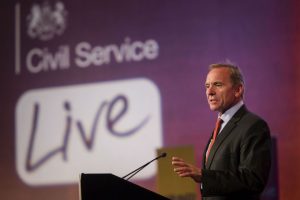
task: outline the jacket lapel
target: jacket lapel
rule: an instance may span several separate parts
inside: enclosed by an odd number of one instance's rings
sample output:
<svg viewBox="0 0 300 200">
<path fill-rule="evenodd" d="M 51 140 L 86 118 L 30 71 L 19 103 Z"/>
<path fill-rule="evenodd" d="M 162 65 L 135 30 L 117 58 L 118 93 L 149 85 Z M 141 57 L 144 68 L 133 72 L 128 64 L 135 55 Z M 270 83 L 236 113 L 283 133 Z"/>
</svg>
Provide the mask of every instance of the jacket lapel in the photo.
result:
<svg viewBox="0 0 300 200">
<path fill-rule="evenodd" d="M 207 162 L 205 165 L 205 169 L 209 169 L 216 153 L 220 146 L 231 133 L 234 128 L 235 128 L 237 123 L 245 113 L 247 110 L 244 104 L 235 114 L 230 120 L 219 134 L 217 137 L 215 142 L 211 149 L 210 153 L 208 157 Z"/>
</svg>

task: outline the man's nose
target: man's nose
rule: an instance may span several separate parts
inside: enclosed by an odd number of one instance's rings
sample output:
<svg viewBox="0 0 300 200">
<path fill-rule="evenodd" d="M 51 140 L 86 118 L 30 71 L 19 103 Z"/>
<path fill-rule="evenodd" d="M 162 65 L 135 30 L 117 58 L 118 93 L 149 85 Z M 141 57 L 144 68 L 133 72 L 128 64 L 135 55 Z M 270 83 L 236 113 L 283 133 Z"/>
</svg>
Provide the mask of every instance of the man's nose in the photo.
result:
<svg viewBox="0 0 300 200">
<path fill-rule="evenodd" d="M 215 93 L 214 87 L 211 85 L 207 87 L 206 90 L 207 95 L 214 95 Z"/>
</svg>

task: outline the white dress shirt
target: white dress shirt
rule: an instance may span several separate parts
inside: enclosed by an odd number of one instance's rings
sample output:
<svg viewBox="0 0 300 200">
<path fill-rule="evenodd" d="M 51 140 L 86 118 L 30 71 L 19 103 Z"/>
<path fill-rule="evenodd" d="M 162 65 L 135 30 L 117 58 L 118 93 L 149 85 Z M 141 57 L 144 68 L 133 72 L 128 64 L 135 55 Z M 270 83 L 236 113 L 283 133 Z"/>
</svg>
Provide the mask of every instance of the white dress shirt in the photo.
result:
<svg viewBox="0 0 300 200">
<path fill-rule="evenodd" d="M 220 118 L 224 121 L 223 122 L 220 129 L 219 134 L 222 130 L 234 115 L 244 104 L 243 100 L 242 100 L 240 101 L 232 107 L 229 109 L 224 113 L 220 116 L 218 117 Z"/>
</svg>

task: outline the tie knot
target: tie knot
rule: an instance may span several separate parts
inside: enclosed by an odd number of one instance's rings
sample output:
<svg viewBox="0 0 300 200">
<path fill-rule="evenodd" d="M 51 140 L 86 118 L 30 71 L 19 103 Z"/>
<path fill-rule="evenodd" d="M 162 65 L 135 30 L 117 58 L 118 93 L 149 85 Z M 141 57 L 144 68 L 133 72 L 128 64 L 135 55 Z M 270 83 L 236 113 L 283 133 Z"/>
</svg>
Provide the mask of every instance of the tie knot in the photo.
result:
<svg viewBox="0 0 300 200">
<path fill-rule="evenodd" d="M 219 131 L 220 131 L 221 125 L 223 122 L 223 120 L 222 119 L 218 117 L 215 127 L 213 135 L 213 139 L 215 139 Z"/>
<path fill-rule="evenodd" d="M 216 124 L 220 124 L 220 126 L 223 122 L 223 120 L 222 119 L 218 117 L 217 120 Z"/>
</svg>

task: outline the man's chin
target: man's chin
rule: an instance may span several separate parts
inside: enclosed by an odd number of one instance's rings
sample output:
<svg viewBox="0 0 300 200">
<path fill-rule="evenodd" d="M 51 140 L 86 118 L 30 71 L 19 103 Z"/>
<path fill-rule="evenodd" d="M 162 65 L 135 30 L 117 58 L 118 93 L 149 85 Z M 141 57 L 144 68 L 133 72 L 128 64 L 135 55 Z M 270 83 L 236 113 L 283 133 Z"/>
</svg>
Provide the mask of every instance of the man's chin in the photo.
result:
<svg viewBox="0 0 300 200">
<path fill-rule="evenodd" d="M 219 107 L 217 106 L 211 106 L 210 104 L 210 110 L 213 111 L 219 111 Z"/>
</svg>

